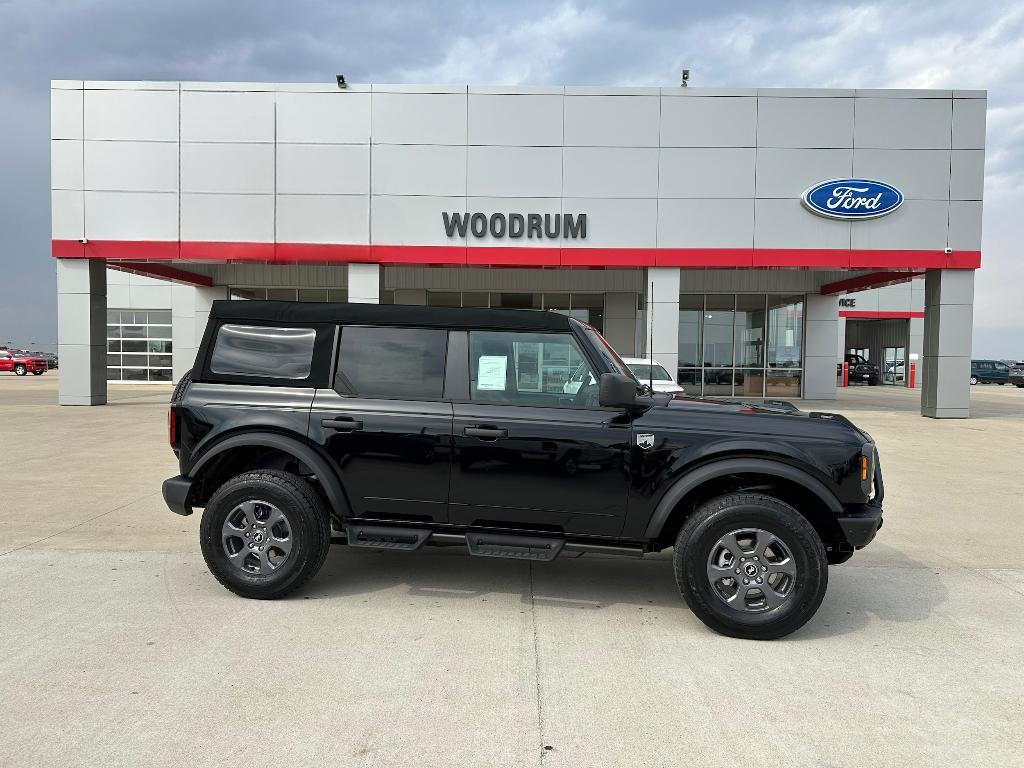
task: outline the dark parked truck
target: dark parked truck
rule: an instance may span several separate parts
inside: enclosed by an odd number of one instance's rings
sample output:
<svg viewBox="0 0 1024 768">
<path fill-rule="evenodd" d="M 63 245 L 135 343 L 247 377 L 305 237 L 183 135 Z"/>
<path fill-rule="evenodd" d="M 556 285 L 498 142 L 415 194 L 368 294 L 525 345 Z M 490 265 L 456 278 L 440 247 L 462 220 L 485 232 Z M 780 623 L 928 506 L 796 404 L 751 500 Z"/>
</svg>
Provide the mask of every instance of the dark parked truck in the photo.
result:
<svg viewBox="0 0 1024 768">
<path fill-rule="evenodd" d="M 682 596 L 700 620 L 721 634 L 769 640 L 793 632 L 814 615 L 826 592 L 828 565 L 841 563 L 872 540 L 881 524 L 883 488 L 877 452 L 871 437 L 841 416 L 782 407 L 688 399 L 652 392 L 635 378 L 595 328 L 560 314 L 519 310 L 215 301 L 193 371 L 178 384 L 169 407 L 170 442 L 180 462 L 180 474 L 164 482 L 163 493 L 170 510 L 185 515 L 202 506 L 201 547 L 210 571 L 225 587 L 247 598 L 276 598 L 288 594 L 318 573 L 331 543 L 391 550 L 416 550 L 425 545 L 462 545 L 473 555 L 547 562 L 566 552 L 641 556 L 674 546 L 674 573 Z M 567 393 L 564 382 L 581 365 L 590 369 L 584 385 Z"/>
</svg>

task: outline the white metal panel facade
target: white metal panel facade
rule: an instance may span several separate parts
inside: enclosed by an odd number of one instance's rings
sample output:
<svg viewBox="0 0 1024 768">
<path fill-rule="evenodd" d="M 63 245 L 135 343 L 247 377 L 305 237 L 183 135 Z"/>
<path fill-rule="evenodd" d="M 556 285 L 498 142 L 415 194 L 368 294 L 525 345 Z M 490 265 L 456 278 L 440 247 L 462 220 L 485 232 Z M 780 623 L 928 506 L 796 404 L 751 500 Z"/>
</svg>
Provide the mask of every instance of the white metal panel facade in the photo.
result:
<svg viewBox="0 0 1024 768">
<path fill-rule="evenodd" d="M 371 85 L 340 90 L 327 85 L 54 81 L 52 88 L 54 238 L 317 243 L 336 237 L 353 244 L 458 245 L 443 229 L 442 212 L 473 212 L 472 197 L 498 201 L 486 213 L 522 210 L 521 201 L 553 200 L 544 210 L 588 214 L 587 240 L 558 240 L 560 247 L 746 247 L 755 248 L 980 249 L 980 205 L 956 205 L 982 197 L 985 92 L 600 88 L 495 88 Z M 848 174 L 876 177 L 902 188 L 908 200 L 896 214 L 855 224 L 818 219 L 801 208 L 798 196 L 809 183 Z M 295 213 L 302 201 L 281 199 L 301 194 L 320 195 L 307 218 Z M 319 219 L 352 217 L 354 226 L 324 226 Z M 123 202 L 131 215 L 109 216 L 109 209 Z M 728 235 L 708 236 L 712 228 L 728 229 Z M 716 200 L 748 201 L 724 206 Z"/>
</svg>

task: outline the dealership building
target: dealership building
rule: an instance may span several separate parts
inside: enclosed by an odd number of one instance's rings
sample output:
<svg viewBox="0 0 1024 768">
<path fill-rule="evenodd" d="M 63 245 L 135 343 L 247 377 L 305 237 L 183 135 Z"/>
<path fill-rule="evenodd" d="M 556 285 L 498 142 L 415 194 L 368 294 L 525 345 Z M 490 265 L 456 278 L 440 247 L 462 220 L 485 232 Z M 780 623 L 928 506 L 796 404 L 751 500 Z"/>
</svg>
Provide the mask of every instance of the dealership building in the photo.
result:
<svg viewBox="0 0 1024 768">
<path fill-rule="evenodd" d="M 842 353 L 855 351 L 886 367 L 888 383 L 909 385 L 912 363 L 926 417 L 968 416 L 974 271 L 980 264 L 986 97 L 985 91 L 376 85 L 54 81 L 51 85 L 52 247 L 57 266 L 61 404 L 103 404 L 108 381 L 174 381 L 191 367 L 214 299 L 272 299 L 530 308 L 568 313 L 595 325 L 624 356 L 653 354 L 693 394 L 715 397 L 834 399 Z"/>
</svg>

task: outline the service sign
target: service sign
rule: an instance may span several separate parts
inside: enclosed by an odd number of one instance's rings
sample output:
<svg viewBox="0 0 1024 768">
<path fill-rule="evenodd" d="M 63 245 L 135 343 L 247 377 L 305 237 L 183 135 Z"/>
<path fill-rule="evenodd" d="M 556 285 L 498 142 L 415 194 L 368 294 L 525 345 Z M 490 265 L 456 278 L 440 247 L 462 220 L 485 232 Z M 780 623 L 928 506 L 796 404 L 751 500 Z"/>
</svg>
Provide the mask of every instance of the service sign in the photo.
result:
<svg viewBox="0 0 1024 768">
<path fill-rule="evenodd" d="M 896 188 L 883 182 L 865 179 L 848 178 L 825 181 L 808 188 L 800 197 L 805 208 L 818 215 L 834 219 L 849 220 L 873 219 L 891 213 L 900 207 L 904 199 L 903 193 Z"/>
</svg>

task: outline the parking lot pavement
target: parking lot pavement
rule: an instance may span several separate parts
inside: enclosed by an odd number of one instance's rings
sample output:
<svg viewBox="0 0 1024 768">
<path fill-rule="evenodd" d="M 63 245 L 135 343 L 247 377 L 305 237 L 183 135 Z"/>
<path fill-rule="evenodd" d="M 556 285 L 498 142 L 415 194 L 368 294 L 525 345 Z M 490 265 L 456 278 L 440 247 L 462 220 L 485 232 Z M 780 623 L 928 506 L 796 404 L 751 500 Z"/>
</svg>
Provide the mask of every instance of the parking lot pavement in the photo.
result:
<svg viewBox="0 0 1024 768">
<path fill-rule="evenodd" d="M 590 556 L 541 564 L 470 558 L 454 547 L 411 554 L 334 549 L 319 577 L 292 598 L 274 603 L 234 598 L 209 576 L 198 550 L 199 515 L 180 518 L 164 509 L 158 485 L 177 468 L 165 440 L 167 388 L 111 387 L 110 407 L 58 409 L 54 374 L 24 379 L 0 375 L 0 451 L 6 476 L 0 509 L 0 676 L 4 717 L 0 766 L 210 766 L 261 762 L 287 765 L 550 766 L 734 766 L 737 759 L 772 765 L 1017 765 L 1024 757 L 1024 567 L 1017 542 L 1024 390 L 993 386 L 973 388 L 971 421 L 935 421 L 918 417 L 916 393 L 880 387 L 847 389 L 836 402 L 800 405 L 845 413 L 877 439 L 886 476 L 886 521 L 877 541 L 847 564 L 830 570 L 830 588 L 819 614 L 788 639 L 758 644 L 715 636 L 693 617 L 677 595 L 668 552 L 641 561 Z"/>
</svg>

